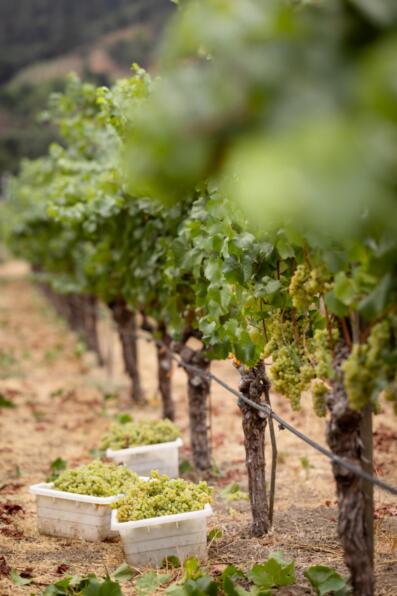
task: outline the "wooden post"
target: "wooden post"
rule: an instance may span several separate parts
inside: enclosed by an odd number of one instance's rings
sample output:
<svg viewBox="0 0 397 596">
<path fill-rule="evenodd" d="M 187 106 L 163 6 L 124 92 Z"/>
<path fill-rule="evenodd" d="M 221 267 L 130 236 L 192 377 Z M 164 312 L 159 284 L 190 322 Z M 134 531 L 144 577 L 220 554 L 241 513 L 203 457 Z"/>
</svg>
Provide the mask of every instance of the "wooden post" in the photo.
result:
<svg viewBox="0 0 397 596">
<path fill-rule="evenodd" d="M 364 410 L 360 425 L 360 435 L 362 443 L 362 468 L 368 473 L 373 475 L 373 421 L 371 404 L 367 404 Z M 373 485 L 370 481 L 362 480 L 363 490 L 365 498 L 365 529 L 369 553 L 372 561 L 372 565 L 374 568 L 374 552 L 375 548 L 374 541 L 374 490 Z"/>
</svg>

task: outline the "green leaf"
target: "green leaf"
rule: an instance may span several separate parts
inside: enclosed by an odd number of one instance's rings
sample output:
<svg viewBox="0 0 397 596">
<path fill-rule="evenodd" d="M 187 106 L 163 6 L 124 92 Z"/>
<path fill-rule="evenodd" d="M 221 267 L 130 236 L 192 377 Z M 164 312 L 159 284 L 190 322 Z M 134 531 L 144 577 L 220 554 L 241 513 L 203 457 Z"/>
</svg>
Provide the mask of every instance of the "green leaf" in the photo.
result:
<svg viewBox="0 0 397 596">
<path fill-rule="evenodd" d="M 245 596 L 251 593 L 246 591 L 243 587 L 237 584 L 238 580 L 246 579 L 246 576 L 242 570 L 238 568 L 233 565 L 229 565 L 223 572 L 221 578 L 223 585 L 224 592 L 228 596 Z"/>
<path fill-rule="evenodd" d="M 173 569 L 181 567 L 181 563 L 179 558 L 174 555 L 170 555 L 172 556 L 168 556 L 163 559 L 161 567 L 164 567 Z"/>
<path fill-rule="evenodd" d="M 286 562 L 283 558 L 281 553 L 275 552 L 270 555 L 268 560 L 263 564 L 254 565 L 248 574 L 249 579 L 257 586 L 263 588 L 268 588 L 286 586 L 294 584 L 296 580 L 295 571 L 295 565 L 294 561 Z"/>
<path fill-rule="evenodd" d="M 41 596 L 61 596 L 68 593 L 66 591 L 62 589 L 58 589 L 55 584 L 54 584 L 47 586 L 44 590 Z"/>
<path fill-rule="evenodd" d="M 195 580 L 191 579 L 186 580 L 182 585 L 173 584 L 166 590 L 166 594 L 173 596 L 216 596 L 218 592 L 218 587 L 215 581 L 209 576 L 202 576 Z"/>
<path fill-rule="evenodd" d="M 233 565 L 228 565 L 224 570 L 222 573 L 222 579 L 228 578 L 232 578 L 234 580 L 237 578 L 243 579 L 246 577 L 243 571 L 235 566 Z"/>
<path fill-rule="evenodd" d="M 228 485 L 222 490 L 220 494 L 221 498 L 229 501 L 248 500 L 249 497 L 248 494 L 242 491 L 238 483 L 235 482 Z"/>
<path fill-rule="evenodd" d="M 220 294 L 220 298 L 221 306 L 225 309 L 227 309 L 230 303 L 232 297 L 232 293 L 231 290 L 228 285 L 225 284 L 221 289 Z"/>
<path fill-rule="evenodd" d="M 16 405 L 11 401 L 7 399 L 4 395 L 0 393 L 0 408 L 6 408 L 11 409 L 16 407 Z"/>
<path fill-rule="evenodd" d="M 188 473 L 190 473 L 193 469 L 192 465 L 191 465 L 190 461 L 185 459 L 186 460 L 182 460 L 179 465 L 179 473 L 182 475 Z"/>
<path fill-rule="evenodd" d="M 154 571 L 149 571 L 141 576 L 136 582 L 135 585 L 137 592 L 137 596 L 146 596 L 155 593 L 158 587 L 166 583 L 171 579 L 171 575 L 167 574 L 159 574 Z"/>
<path fill-rule="evenodd" d="M 222 277 L 222 262 L 219 258 L 218 260 L 208 262 L 204 269 L 204 275 L 211 283 L 220 282 Z"/>
<path fill-rule="evenodd" d="M 325 301 L 326 305 L 332 314 L 334 314 L 339 317 L 344 317 L 349 314 L 349 310 L 345 304 L 338 299 L 335 295 L 333 291 L 330 291 L 325 294 Z"/>
<path fill-rule="evenodd" d="M 346 580 L 333 568 L 320 565 L 314 565 L 304 571 L 304 575 L 309 581 L 311 585 L 315 590 L 318 596 L 323 596 L 327 594 L 332 594 L 336 596 L 347 596 L 350 592 Z"/>
<path fill-rule="evenodd" d="M 200 568 L 200 564 L 199 560 L 194 557 L 189 557 L 184 561 L 184 565 L 185 578 L 188 579 L 194 579 L 200 576 L 201 574 Z"/>
<path fill-rule="evenodd" d="M 79 582 L 82 579 L 78 576 L 65 576 L 60 580 L 54 583 L 53 585 L 57 588 L 66 591 L 66 590 L 72 582 L 75 583 L 77 578 Z"/>
<path fill-rule="evenodd" d="M 250 249 L 255 242 L 255 238 L 252 234 L 248 232 L 246 232 L 239 234 L 235 239 L 235 245 L 239 248 L 244 251 Z"/>
<path fill-rule="evenodd" d="M 234 256 L 226 258 L 223 267 L 223 273 L 226 280 L 230 283 L 234 283 L 241 284 L 244 282 L 244 278 L 242 269 L 239 263 Z"/>
<path fill-rule="evenodd" d="M 10 576 L 13 583 L 18 586 L 23 586 L 31 584 L 33 580 L 32 578 L 27 578 L 23 577 L 14 569 L 12 569 L 11 572 Z"/>
<path fill-rule="evenodd" d="M 208 532 L 207 537 L 208 541 L 211 541 L 219 539 L 223 537 L 223 532 L 221 528 L 213 528 Z"/>
<path fill-rule="evenodd" d="M 273 593 L 272 590 L 269 590 L 255 586 L 253 586 L 249 592 L 250 596 L 272 596 Z"/>
<path fill-rule="evenodd" d="M 285 238 L 281 237 L 277 242 L 276 247 L 282 259 L 284 259 L 291 258 L 295 256 L 295 253 L 293 248 L 288 242 Z"/>
<path fill-rule="evenodd" d="M 102 582 L 95 577 L 89 579 L 88 583 L 82 590 L 81 594 L 84 596 L 122 596 L 122 592 L 120 587 L 118 583 L 113 581 L 109 578 L 107 578 Z"/>
<path fill-rule="evenodd" d="M 112 576 L 115 581 L 124 582 L 124 581 L 128 581 L 132 579 L 134 575 L 134 573 L 130 566 L 126 563 L 124 563 L 118 567 L 113 573 Z"/>
<path fill-rule="evenodd" d="M 188 592 L 185 591 L 184 587 L 175 582 L 175 583 L 171 584 L 165 591 L 166 594 L 172 596 L 188 596 Z"/>
<path fill-rule="evenodd" d="M 225 577 L 223 581 L 223 589 L 224 591 L 227 596 L 248 596 L 250 593 L 241 586 L 238 585 L 234 583 L 233 579 L 230 577 Z"/>
<path fill-rule="evenodd" d="M 278 280 L 270 280 L 265 286 L 265 290 L 266 294 L 271 295 L 272 295 L 279 291 L 279 290 L 282 286 L 281 282 Z"/>
<path fill-rule="evenodd" d="M 59 457 L 52 461 L 50 465 L 50 469 L 51 473 L 47 480 L 49 482 L 56 480 L 59 476 L 61 472 L 65 470 L 67 466 L 67 461 L 62 459 L 63 458 Z"/>
<path fill-rule="evenodd" d="M 203 576 L 196 580 L 195 582 L 197 589 L 197 596 L 202 595 L 216 596 L 218 592 L 218 586 L 210 576 Z"/>
<path fill-rule="evenodd" d="M 392 277 L 389 272 L 382 279 L 377 287 L 359 303 L 358 308 L 359 312 L 365 319 L 370 320 L 377 317 L 382 314 L 386 307 L 393 287 L 393 282 Z"/>
<path fill-rule="evenodd" d="M 347 277 L 344 272 L 340 272 L 336 274 L 335 279 L 334 287 L 333 291 L 336 298 L 345 305 L 349 306 L 353 303 L 356 296 L 356 286 L 354 282 L 351 278 Z"/>
<path fill-rule="evenodd" d="M 248 366 L 252 364 L 254 360 L 255 354 L 255 346 L 247 333 L 242 336 L 241 343 L 240 342 L 235 345 L 235 355 L 240 361 Z"/>
<path fill-rule="evenodd" d="M 127 413 L 119 413 L 121 414 L 117 414 L 116 419 L 119 424 L 125 424 L 133 421 L 133 418 Z"/>
</svg>

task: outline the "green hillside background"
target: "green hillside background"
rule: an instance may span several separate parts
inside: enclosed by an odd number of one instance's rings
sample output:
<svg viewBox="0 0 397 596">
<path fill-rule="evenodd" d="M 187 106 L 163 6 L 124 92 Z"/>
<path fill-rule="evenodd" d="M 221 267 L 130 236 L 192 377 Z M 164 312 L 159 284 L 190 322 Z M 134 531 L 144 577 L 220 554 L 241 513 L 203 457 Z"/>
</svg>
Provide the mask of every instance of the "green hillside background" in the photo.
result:
<svg viewBox="0 0 397 596">
<path fill-rule="evenodd" d="M 53 131 L 36 122 L 36 114 L 45 108 L 48 95 L 52 90 L 62 90 L 67 73 L 72 71 L 99 84 L 109 84 L 116 78 L 127 74 L 133 61 L 148 68 L 153 59 L 153 49 L 164 25 L 175 7 L 170 0 L 0 0 L 0 174 L 16 172 L 21 156 L 35 157 L 43 153 L 54 138 Z"/>
</svg>

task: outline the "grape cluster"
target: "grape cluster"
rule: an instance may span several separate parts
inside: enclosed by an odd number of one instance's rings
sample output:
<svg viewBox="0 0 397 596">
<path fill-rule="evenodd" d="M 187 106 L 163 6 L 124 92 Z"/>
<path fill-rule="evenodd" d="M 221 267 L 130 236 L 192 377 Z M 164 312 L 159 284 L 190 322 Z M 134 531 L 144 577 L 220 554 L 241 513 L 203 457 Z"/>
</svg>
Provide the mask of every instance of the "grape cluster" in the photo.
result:
<svg viewBox="0 0 397 596">
<path fill-rule="evenodd" d="M 318 268 L 309 268 L 306 263 L 298 265 L 291 279 L 289 287 L 289 293 L 292 299 L 293 306 L 299 310 L 307 311 L 317 298 L 327 290 L 327 280 L 323 270 Z"/>
<path fill-rule="evenodd" d="M 123 424 L 117 423 L 113 424 L 108 432 L 102 437 L 101 444 L 101 449 L 113 448 L 114 450 L 144 445 L 149 445 L 168 442 L 176 439 L 180 436 L 180 432 L 177 426 L 172 422 L 168 420 L 144 420 L 142 421 L 134 421 Z"/>
<path fill-rule="evenodd" d="M 212 500 L 212 490 L 205 481 L 197 484 L 181 479 L 170 479 L 165 475 L 161 476 L 158 472 L 152 472 L 149 481 L 139 480 L 130 487 L 127 494 L 111 505 L 118 509 L 117 516 L 119 522 L 133 521 L 168 515 L 200 510 Z"/>
<path fill-rule="evenodd" d="M 397 410 L 397 380 L 396 376 L 397 362 L 397 348 L 395 344 L 395 338 L 397 334 L 397 317 L 391 317 L 374 325 L 365 344 L 355 344 L 349 357 L 342 366 L 344 374 L 344 382 L 350 404 L 355 409 L 361 410 L 368 402 L 376 403 L 376 398 L 383 389 L 386 400 L 393 401 Z"/>
<path fill-rule="evenodd" d="M 326 408 L 325 397 L 329 391 L 329 389 L 325 383 L 319 379 L 315 379 L 312 385 L 311 389 L 312 393 L 313 407 L 315 414 L 320 417 L 325 417 L 326 413 Z"/>
<path fill-rule="evenodd" d="M 313 377 L 314 371 L 312 367 L 308 364 L 300 361 L 299 356 L 294 349 L 284 346 L 272 353 L 273 359 L 273 363 L 270 369 L 270 376 L 275 390 L 285 396 L 290 400 L 293 409 L 298 409 L 300 405 L 300 400 L 302 393 L 308 385 Z"/>
<path fill-rule="evenodd" d="M 315 372 L 317 377 L 321 379 L 332 379 L 334 373 L 333 369 L 332 354 L 332 349 L 330 343 L 330 334 L 327 329 L 317 329 L 314 333 L 313 337 L 311 341 L 310 349 L 313 354 L 315 365 Z M 332 329 L 332 340 L 336 342 L 338 335 L 337 329 Z"/>
<path fill-rule="evenodd" d="M 104 463 L 99 460 L 96 460 L 88 464 L 84 465 L 77 468 L 64 471 L 54 482 L 54 488 L 62 491 L 99 497 L 107 497 L 117 495 L 127 491 L 139 478 L 138 475 L 123 466 Z"/>
<path fill-rule="evenodd" d="M 273 317 L 268 329 L 269 340 L 265 346 L 264 353 L 265 357 L 270 356 L 273 361 L 269 371 L 269 375 L 272 381 L 275 390 L 289 399 L 294 410 L 300 407 L 300 401 L 302 393 L 308 386 L 314 375 L 314 369 L 306 355 L 304 346 L 296 342 L 294 334 L 293 322 L 282 319 L 281 314 Z M 305 331 L 302 327 L 302 323 L 297 322 L 299 337 L 302 337 Z"/>
</svg>

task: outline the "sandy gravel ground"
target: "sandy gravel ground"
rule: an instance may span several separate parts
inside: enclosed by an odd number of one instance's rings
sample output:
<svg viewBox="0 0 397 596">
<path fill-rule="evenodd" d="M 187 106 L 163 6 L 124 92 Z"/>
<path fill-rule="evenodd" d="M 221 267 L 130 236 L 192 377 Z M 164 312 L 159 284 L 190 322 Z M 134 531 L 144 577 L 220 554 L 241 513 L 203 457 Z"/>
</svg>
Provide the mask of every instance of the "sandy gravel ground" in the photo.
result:
<svg viewBox="0 0 397 596">
<path fill-rule="evenodd" d="M 28 492 L 28 486 L 48 477 L 50 463 L 61 456 L 71 466 L 90 461 L 90 450 L 98 446 L 99 439 L 117 412 L 131 411 L 128 395 L 128 381 L 123 372 L 117 339 L 107 316 L 103 315 L 100 325 L 101 341 L 107 360 L 107 367 L 97 368 L 93 354 L 82 353 L 80 342 L 56 316 L 30 280 L 25 265 L 15 262 L 0 266 L 0 394 L 15 404 L 15 409 L 0 408 L 0 596 L 41 594 L 46 585 L 61 578 L 64 571 L 70 574 L 82 574 L 93 571 L 100 575 L 113 570 L 124 561 L 120 542 L 91 543 L 40 536 L 35 527 L 35 500 Z M 279 456 L 274 529 L 261 540 L 249 536 L 249 509 L 246 501 L 230 502 L 221 499 L 219 493 L 227 485 L 236 480 L 246 489 L 243 441 L 240 416 L 232 397 L 215 385 L 212 394 L 212 435 L 214 459 L 220 474 L 210 480 L 216 488 L 215 514 L 209 526 L 223 528 L 223 536 L 210 545 L 208 567 L 215 573 L 232 561 L 244 567 L 257 561 L 263 561 L 271 551 L 279 550 L 296 561 L 300 585 L 277 593 L 284 594 L 311 594 L 301 573 L 309 564 L 329 564 L 346 574 L 336 533 L 336 512 L 333 482 L 329 462 L 285 431 L 277 432 Z M 397 501 L 389 496 L 376 490 L 376 556 L 377 594 L 387 596 L 397 595 Z M 380 476 L 397 485 L 397 424 L 390 411 L 385 411 L 375 419 L 376 470 Z M 148 406 L 132 412 L 136 418 L 157 417 L 160 411 L 156 387 L 156 362 L 153 347 L 141 341 L 140 362 Z M 293 413 L 283 397 L 275 395 L 272 402 L 276 410 L 324 445 L 324 422 L 311 413 L 309 396 L 303 400 L 302 412 Z M 184 371 L 176 370 L 173 379 L 178 421 L 185 440 L 182 457 L 189 458 L 186 383 Z M 214 372 L 232 384 L 237 384 L 237 375 L 228 361 L 214 364 Z M 33 582 L 24 588 L 13 585 L 7 573 L 7 567 L 32 575 Z M 133 582 L 122 585 L 125 595 L 135 594 Z M 20 509 L 6 505 L 19 505 Z"/>
</svg>

